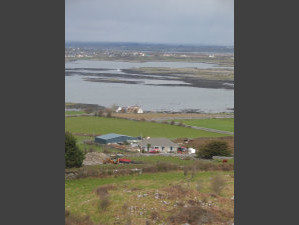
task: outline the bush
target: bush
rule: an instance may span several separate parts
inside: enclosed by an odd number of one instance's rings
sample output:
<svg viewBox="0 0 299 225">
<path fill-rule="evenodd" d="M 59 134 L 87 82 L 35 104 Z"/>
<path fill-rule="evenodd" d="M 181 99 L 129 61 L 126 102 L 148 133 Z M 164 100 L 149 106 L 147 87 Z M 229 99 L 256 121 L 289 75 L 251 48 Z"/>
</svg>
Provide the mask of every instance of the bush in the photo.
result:
<svg viewBox="0 0 299 225">
<path fill-rule="evenodd" d="M 65 132 L 65 166 L 66 168 L 81 167 L 84 159 L 84 155 L 83 153 L 76 144 L 76 140 L 74 136 L 69 132 Z"/>
<path fill-rule="evenodd" d="M 89 216 L 82 217 L 75 215 L 71 214 L 69 211 L 65 210 L 65 225 L 94 225 L 94 224 L 91 220 Z"/>
<path fill-rule="evenodd" d="M 104 196 L 108 194 L 108 191 L 116 189 L 117 188 L 113 185 L 104 185 L 106 186 L 101 186 L 96 189 L 95 191 L 98 196 Z"/>
<path fill-rule="evenodd" d="M 202 146 L 197 153 L 198 157 L 208 159 L 212 159 L 213 156 L 229 156 L 230 154 L 230 150 L 229 150 L 227 142 L 223 141 L 212 141 Z"/>
<path fill-rule="evenodd" d="M 168 222 L 169 220 L 170 224 L 180 224 L 187 223 L 191 225 L 196 225 L 205 224 L 213 222 L 214 216 L 211 212 L 199 206 L 195 206 L 195 207 L 182 208 L 181 210 L 177 210 L 174 214 L 169 217 L 168 218 Z"/>
<path fill-rule="evenodd" d="M 104 112 L 103 110 L 99 110 L 97 114 L 98 118 L 99 117 L 103 116 Z"/>
<path fill-rule="evenodd" d="M 109 196 L 108 194 L 106 195 L 100 196 L 100 200 L 99 205 L 98 204 L 99 209 L 106 210 L 109 206 L 111 203 L 110 198 L 109 200 Z"/>
<path fill-rule="evenodd" d="M 86 113 L 92 113 L 94 111 L 93 108 L 89 108 L 91 107 L 87 108 L 83 111 Z"/>
<path fill-rule="evenodd" d="M 225 185 L 225 181 L 223 177 L 219 175 L 218 175 L 214 177 L 213 177 L 211 181 L 211 188 L 213 192 L 219 195 L 224 187 Z"/>
<path fill-rule="evenodd" d="M 184 166 L 183 170 L 184 172 L 184 176 L 187 176 L 188 174 L 189 168 L 185 166 Z"/>
<path fill-rule="evenodd" d="M 156 167 L 158 172 L 165 172 L 173 170 L 176 170 L 177 168 L 177 166 L 176 165 L 164 162 L 157 162 Z"/>
</svg>

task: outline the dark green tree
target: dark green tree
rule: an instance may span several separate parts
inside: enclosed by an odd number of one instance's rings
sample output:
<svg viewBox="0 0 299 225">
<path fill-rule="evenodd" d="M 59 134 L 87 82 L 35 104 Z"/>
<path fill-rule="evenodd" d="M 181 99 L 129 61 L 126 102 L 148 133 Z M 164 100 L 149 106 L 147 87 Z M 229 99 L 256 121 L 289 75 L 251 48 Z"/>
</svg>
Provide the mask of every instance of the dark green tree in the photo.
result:
<svg viewBox="0 0 299 225">
<path fill-rule="evenodd" d="M 65 166 L 66 168 L 81 167 L 84 159 L 84 154 L 79 148 L 76 144 L 76 140 L 74 136 L 71 133 L 66 131 L 65 134 Z"/>
<path fill-rule="evenodd" d="M 199 148 L 199 149 L 197 152 L 198 157 L 207 159 L 211 159 L 214 156 L 228 156 L 231 154 L 229 149 L 228 146 L 227 142 L 223 141 L 212 141 L 208 143 Z"/>
</svg>

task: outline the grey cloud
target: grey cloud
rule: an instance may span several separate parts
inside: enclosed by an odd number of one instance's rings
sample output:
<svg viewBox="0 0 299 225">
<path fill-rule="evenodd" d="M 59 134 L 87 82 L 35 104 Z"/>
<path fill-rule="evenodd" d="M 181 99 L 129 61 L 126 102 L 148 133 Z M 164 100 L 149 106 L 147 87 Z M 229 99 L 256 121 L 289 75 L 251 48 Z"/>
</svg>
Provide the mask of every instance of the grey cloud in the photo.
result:
<svg viewBox="0 0 299 225">
<path fill-rule="evenodd" d="M 67 41 L 127 41 L 138 42 L 171 43 L 213 44 L 225 44 L 232 45 L 234 33 L 234 4 L 233 0 L 88 0 L 84 1 L 76 0 L 66 0 L 66 16 L 65 20 Z"/>
</svg>

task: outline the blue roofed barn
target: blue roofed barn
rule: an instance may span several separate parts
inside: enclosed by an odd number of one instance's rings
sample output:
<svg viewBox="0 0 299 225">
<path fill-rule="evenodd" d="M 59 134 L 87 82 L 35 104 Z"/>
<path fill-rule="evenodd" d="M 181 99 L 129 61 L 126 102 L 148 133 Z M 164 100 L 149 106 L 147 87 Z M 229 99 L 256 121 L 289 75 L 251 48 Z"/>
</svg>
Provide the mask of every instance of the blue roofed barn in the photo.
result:
<svg viewBox="0 0 299 225">
<path fill-rule="evenodd" d="M 137 138 L 129 136 L 118 134 L 111 133 L 109 134 L 98 136 L 95 137 L 95 142 L 102 144 L 116 143 L 123 142 L 131 140 L 136 140 Z"/>
</svg>

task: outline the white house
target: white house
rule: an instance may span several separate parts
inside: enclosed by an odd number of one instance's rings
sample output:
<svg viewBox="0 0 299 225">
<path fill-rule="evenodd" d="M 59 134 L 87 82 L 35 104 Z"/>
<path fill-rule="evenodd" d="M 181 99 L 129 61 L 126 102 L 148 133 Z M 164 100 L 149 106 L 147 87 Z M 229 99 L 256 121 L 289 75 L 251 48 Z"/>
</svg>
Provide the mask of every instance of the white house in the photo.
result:
<svg viewBox="0 0 299 225">
<path fill-rule="evenodd" d="M 173 152 L 177 152 L 177 147 L 178 149 L 179 145 L 166 138 L 151 138 L 143 140 L 139 143 L 140 150 L 141 149 L 146 152 L 150 151 L 151 150 L 156 150 L 162 153 Z"/>
<path fill-rule="evenodd" d="M 118 113 L 119 112 L 122 110 L 122 106 L 121 108 L 120 106 L 114 111 Z"/>
<path fill-rule="evenodd" d="M 143 109 L 142 111 L 141 107 L 137 106 L 130 106 L 128 107 L 127 108 L 127 112 L 130 113 L 139 113 L 139 114 L 143 113 Z"/>
</svg>

